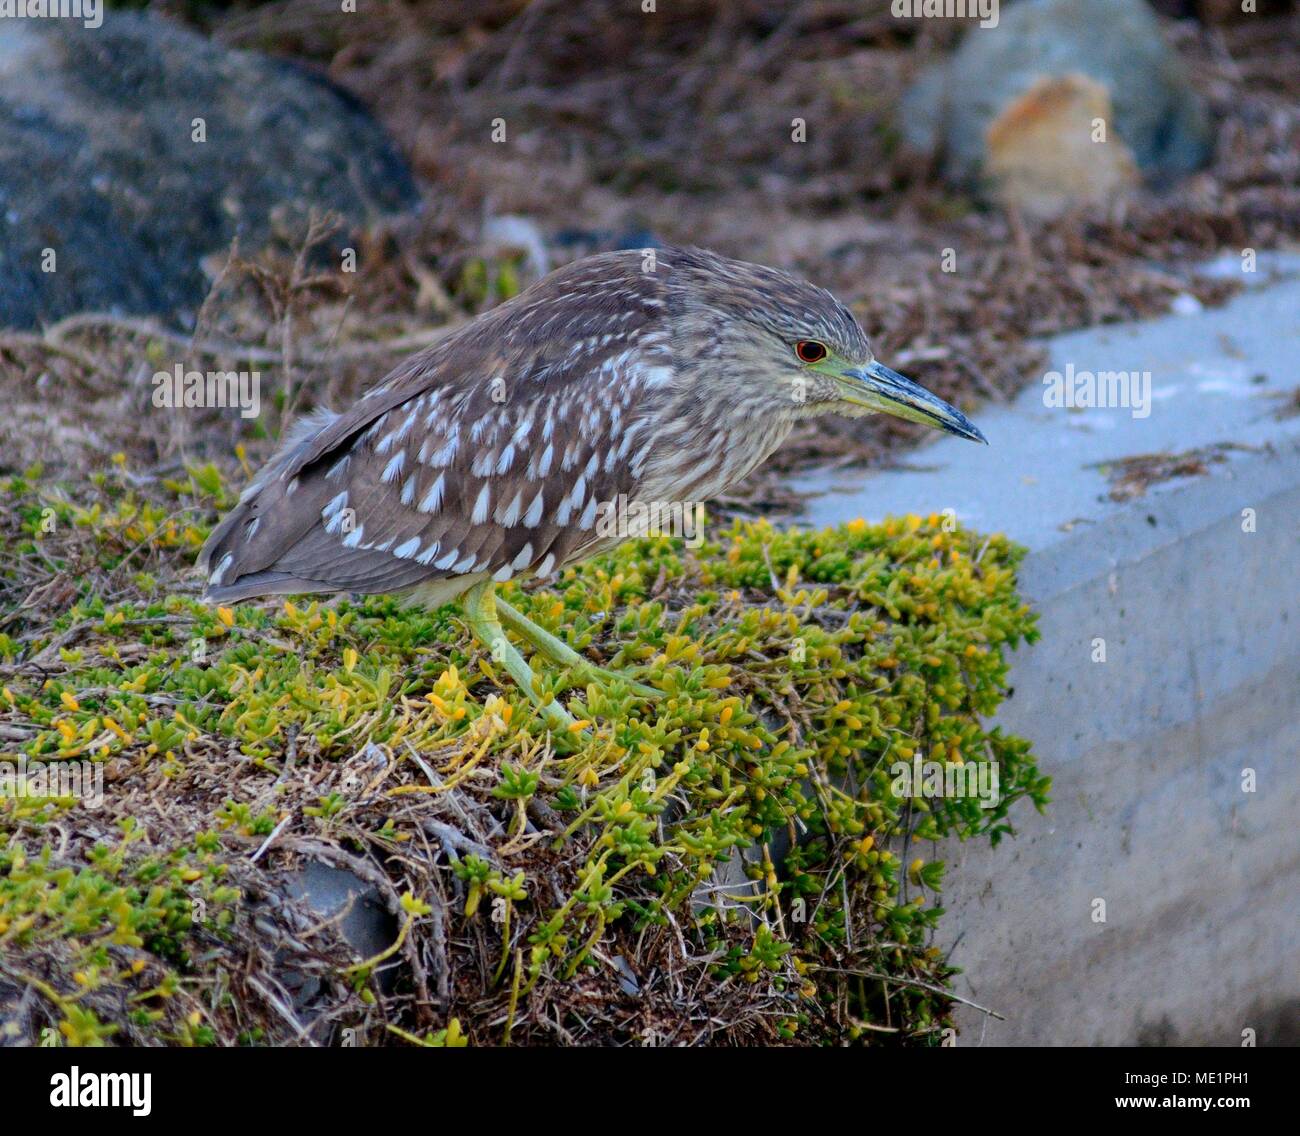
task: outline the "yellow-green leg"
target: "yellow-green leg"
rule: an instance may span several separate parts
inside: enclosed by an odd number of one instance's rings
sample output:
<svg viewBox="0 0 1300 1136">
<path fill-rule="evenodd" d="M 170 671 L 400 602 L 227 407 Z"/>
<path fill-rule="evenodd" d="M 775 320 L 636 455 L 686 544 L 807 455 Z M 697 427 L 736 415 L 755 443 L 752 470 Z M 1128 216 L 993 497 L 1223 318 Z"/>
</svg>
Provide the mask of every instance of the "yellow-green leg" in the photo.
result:
<svg viewBox="0 0 1300 1136">
<path fill-rule="evenodd" d="M 618 672 L 600 667 L 592 663 L 568 645 L 524 615 L 503 599 L 495 597 L 496 609 L 505 625 L 536 647 L 539 652 L 556 664 L 572 668 L 589 679 L 599 682 L 619 681 L 625 684 L 631 691 L 644 698 L 660 698 L 664 693 Z"/>
<path fill-rule="evenodd" d="M 542 718 L 553 731 L 570 735 L 576 720 L 555 698 L 543 705 L 537 691 L 533 674 L 528 663 L 508 639 L 498 617 L 498 608 L 492 581 L 486 580 L 475 585 L 466 592 L 462 604 L 471 631 L 491 653 L 494 660 L 503 664 L 510 675 L 538 707 Z"/>
</svg>

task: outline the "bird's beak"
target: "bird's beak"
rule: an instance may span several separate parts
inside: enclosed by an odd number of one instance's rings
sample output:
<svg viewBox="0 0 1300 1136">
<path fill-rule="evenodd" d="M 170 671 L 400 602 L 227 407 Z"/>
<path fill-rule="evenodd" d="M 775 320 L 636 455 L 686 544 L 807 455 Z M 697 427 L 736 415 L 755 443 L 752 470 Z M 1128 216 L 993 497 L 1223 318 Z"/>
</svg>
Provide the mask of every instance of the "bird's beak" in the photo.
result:
<svg viewBox="0 0 1300 1136">
<path fill-rule="evenodd" d="M 982 433 L 961 411 L 940 399 L 922 386 L 874 360 L 866 366 L 845 368 L 839 372 L 842 399 L 851 404 L 942 429 L 963 438 L 987 444 L 987 440 Z"/>
</svg>

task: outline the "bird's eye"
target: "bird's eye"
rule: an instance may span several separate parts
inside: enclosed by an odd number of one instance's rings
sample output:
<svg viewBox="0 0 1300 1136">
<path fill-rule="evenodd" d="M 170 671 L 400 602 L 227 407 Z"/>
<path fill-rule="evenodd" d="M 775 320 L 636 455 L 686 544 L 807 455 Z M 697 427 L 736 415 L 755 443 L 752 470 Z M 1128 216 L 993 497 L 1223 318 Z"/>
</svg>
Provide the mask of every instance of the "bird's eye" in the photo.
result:
<svg viewBox="0 0 1300 1136">
<path fill-rule="evenodd" d="M 828 351 L 824 344 L 816 341 L 798 341 L 795 345 L 795 353 L 800 361 L 810 364 L 818 362 L 826 358 Z"/>
</svg>

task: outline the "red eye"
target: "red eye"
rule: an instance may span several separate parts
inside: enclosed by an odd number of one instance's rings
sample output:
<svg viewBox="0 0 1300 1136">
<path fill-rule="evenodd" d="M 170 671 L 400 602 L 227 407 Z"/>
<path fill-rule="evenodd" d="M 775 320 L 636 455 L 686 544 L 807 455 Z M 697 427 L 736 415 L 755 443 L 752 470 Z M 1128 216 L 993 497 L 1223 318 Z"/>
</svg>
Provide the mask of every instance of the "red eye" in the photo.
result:
<svg viewBox="0 0 1300 1136">
<path fill-rule="evenodd" d="M 826 358 L 828 353 L 826 348 L 822 343 L 815 341 L 798 341 L 795 346 L 795 352 L 800 361 L 810 364 L 818 362 Z"/>
</svg>

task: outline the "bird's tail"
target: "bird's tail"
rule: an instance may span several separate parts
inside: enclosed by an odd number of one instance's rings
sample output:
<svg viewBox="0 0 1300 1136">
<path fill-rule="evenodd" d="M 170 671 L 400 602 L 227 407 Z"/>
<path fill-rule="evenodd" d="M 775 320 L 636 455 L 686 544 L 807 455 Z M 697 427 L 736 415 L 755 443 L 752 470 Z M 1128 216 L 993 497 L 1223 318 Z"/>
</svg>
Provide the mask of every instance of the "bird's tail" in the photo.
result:
<svg viewBox="0 0 1300 1136">
<path fill-rule="evenodd" d="M 233 602 L 262 595 L 335 591 L 338 587 L 273 568 L 278 551 L 295 538 L 290 534 L 270 530 L 297 515 L 307 527 L 317 522 L 318 514 L 313 510 L 288 510 L 275 507 L 296 488 L 292 479 L 286 482 L 282 474 L 325 428 L 338 417 L 333 411 L 319 410 L 295 422 L 276 453 L 242 493 L 238 504 L 212 531 L 199 554 L 196 565 L 207 577 L 204 599 L 210 602 Z"/>
</svg>

